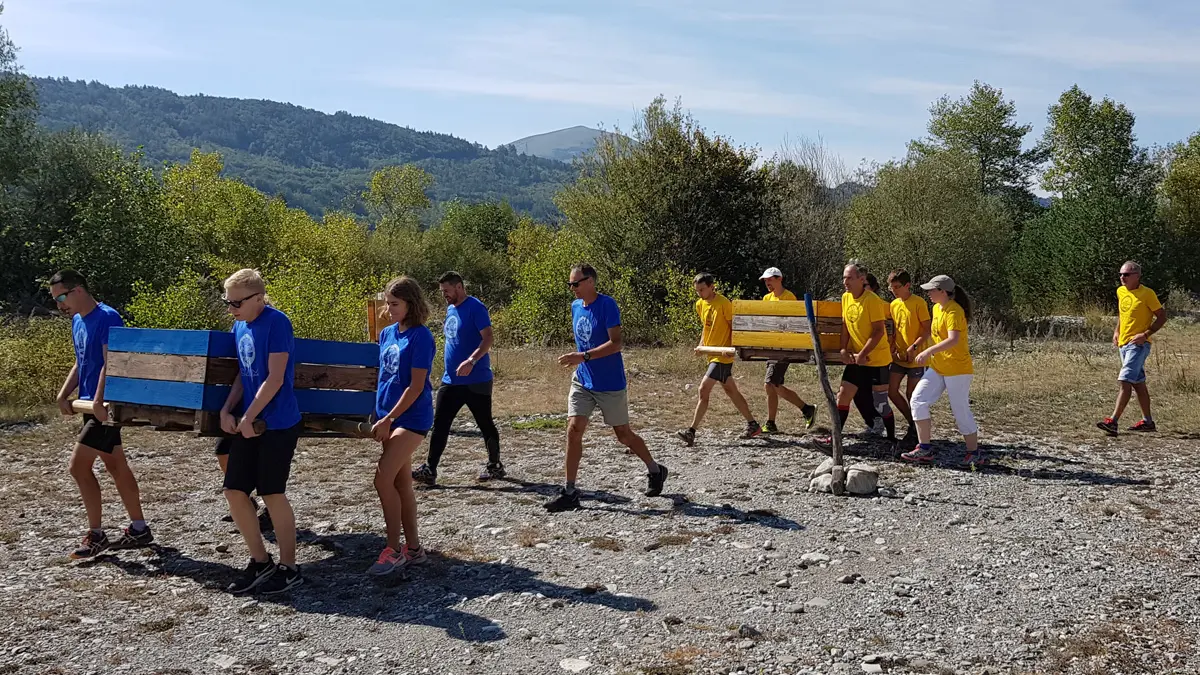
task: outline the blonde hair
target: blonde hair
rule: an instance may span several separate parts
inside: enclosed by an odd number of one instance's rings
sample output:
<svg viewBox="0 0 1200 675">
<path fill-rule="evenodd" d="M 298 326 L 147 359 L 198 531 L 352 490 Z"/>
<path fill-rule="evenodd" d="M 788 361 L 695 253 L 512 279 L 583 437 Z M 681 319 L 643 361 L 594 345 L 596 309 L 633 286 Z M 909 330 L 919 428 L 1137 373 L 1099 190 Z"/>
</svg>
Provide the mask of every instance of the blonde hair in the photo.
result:
<svg viewBox="0 0 1200 675">
<path fill-rule="evenodd" d="M 232 288 L 242 288 L 263 294 L 263 299 L 266 304 L 270 304 L 270 301 L 266 294 L 266 283 L 259 271 L 255 269 L 248 268 L 244 268 L 235 272 L 226 279 L 223 284 L 224 288 L 227 292 Z"/>
</svg>

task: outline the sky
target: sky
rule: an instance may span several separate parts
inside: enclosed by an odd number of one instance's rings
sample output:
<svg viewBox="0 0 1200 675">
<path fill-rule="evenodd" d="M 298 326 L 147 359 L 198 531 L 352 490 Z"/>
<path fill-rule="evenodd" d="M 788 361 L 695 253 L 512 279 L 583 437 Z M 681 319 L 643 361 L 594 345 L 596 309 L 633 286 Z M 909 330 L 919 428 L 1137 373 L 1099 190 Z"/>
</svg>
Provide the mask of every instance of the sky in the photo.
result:
<svg viewBox="0 0 1200 675">
<path fill-rule="evenodd" d="M 1138 140 L 1145 145 L 1175 143 L 1200 129 L 1200 4 L 1191 0 L 1007 0 L 845 0 L 825 2 L 794 0 L 574 0 L 445 0 L 417 3 L 369 0 L 6 0 L 1 25 L 20 49 L 18 60 L 27 74 L 93 80 L 112 85 L 154 85 L 178 92 L 283 101 L 332 113 L 341 110 L 419 129 L 448 133 L 492 147 L 523 137 L 576 125 L 627 130 L 640 110 L 659 94 L 681 102 L 707 130 L 772 156 L 786 145 L 819 140 L 849 168 L 904 155 L 906 142 L 925 134 L 929 105 L 942 95 L 963 96 L 977 79 L 1000 88 L 1016 102 L 1019 118 L 1040 135 L 1049 105 L 1075 83 L 1093 96 L 1123 101 L 1136 115 Z"/>
</svg>

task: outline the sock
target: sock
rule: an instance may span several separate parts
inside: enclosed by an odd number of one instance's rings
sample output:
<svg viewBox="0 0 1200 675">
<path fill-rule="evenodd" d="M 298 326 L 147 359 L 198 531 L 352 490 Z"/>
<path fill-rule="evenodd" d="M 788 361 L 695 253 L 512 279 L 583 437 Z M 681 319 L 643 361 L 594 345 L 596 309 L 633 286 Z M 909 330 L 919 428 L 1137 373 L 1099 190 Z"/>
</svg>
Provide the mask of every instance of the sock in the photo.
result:
<svg viewBox="0 0 1200 675">
<path fill-rule="evenodd" d="M 1148 415 L 1143 415 L 1143 420 L 1148 423 L 1152 423 L 1153 421 L 1152 416 Z"/>
<path fill-rule="evenodd" d="M 849 406 L 838 406 L 839 422 L 839 428 L 843 428 L 848 418 L 850 410 Z"/>
<path fill-rule="evenodd" d="M 97 537 L 105 535 L 104 529 L 101 527 L 98 528 L 90 528 L 91 533 L 97 536 Z"/>
<path fill-rule="evenodd" d="M 921 450 L 926 451 L 930 451 L 932 448 L 930 443 L 918 443 L 918 448 Z"/>
<path fill-rule="evenodd" d="M 884 426 L 887 433 L 887 438 L 890 440 L 896 440 L 895 431 L 895 419 L 894 415 L 888 415 L 883 417 Z"/>
<path fill-rule="evenodd" d="M 565 492 L 568 494 L 573 494 L 576 490 L 575 481 L 567 481 L 565 487 Z"/>
<path fill-rule="evenodd" d="M 769 419 L 767 422 L 768 425 L 772 425 L 775 424 L 775 420 L 773 419 Z"/>
<path fill-rule="evenodd" d="M 146 520 L 133 520 L 131 522 L 130 529 L 140 532 L 147 529 Z"/>
<path fill-rule="evenodd" d="M 1115 425 L 1118 421 L 1119 423 L 1119 417 L 1113 417 L 1111 418 L 1110 418 Z"/>
</svg>

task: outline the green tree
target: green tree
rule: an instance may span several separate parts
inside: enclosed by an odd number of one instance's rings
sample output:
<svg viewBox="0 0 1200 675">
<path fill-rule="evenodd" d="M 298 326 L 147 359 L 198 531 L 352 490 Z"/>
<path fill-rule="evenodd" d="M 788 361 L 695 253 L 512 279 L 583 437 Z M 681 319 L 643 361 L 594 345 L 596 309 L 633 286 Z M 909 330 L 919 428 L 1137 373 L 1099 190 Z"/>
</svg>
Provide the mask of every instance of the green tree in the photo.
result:
<svg viewBox="0 0 1200 675">
<path fill-rule="evenodd" d="M 903 267 L 916 279 L 924 281 L 937 274 L 949 274 L 982 304 L 995 311 L 1004 311 L 1008 304 L 1005 269 L 1012 237 L 1012 221 L 998 197 L 981 193 L 978 188 L 978 164 L 972 155 L 956 151 L 943 151 L 884 165 L 878 173 L 876 187 L 871 191 L 854 198 L 847 214 L 846 248 L 849 255 L 864 260 L 882 283 L 892 268 Z"/>
<path fill-rule="evenodd" d="M 1167 154 L 1167 169 L 1160 188 L 1161 213 L 1167 227 L 1170 244 L 1167 257 L 1175 282 L 1182 287 L 1193 292 L 1200 291 L 1200 131 L 1184 141 L 1170 147 Z"/>
<path fill-rule="evenodd" d="M 506 250 L 510 233 L 516 229 L 521 219 L 508 202 L 486 202 L 467 204 L 457 200 L 447 204 L 441 220 L 441 227 L 459 232 L 479 242 L 487 251 L 502 252 Z"/>
<path fill-rule="evenodd" d="M 433 186 L 433 178 L 428 173 L 414 165 L 407 164 L 402 166 L 390 166 L 377 170 L 372 176 L 367 190 L 362 196 L 380 228 L 399 228 L 404 227 L 415 228 L 419 222 L 418 212 L 430 207 L 431 202 L 426 192 Z"/>
<path fill-rule="evenodd" d="M 764 199 L 764 225 L 761 235 L 759 250 L 766 254 L 758 261 L 764 266 L 780 267 L 788 286 L 799 292 L 812 292 L 820 299 L 832 294 L 840 295 L 841 273 L 844 266 L 845 226 L 845 208 L 838 203 L 836 193 L 825 184 L 819 168 L 809 161 L 805 167 L 790 158 L 767 164 L 768 184 Z M 763 287 L 756 280 L 753 291 Z"/>
<path fill-rule="evenodd" d="M 12 181 L 18 174 L 33 127 L 36 104 L 33 91 L 28 79 L 20 70 L 16 61 L 16 48 L 5 29 L 0 24 L 0 187 Z M 0 16 L 4 15 L 4 4 L 0 1 Z"/>
</svg>

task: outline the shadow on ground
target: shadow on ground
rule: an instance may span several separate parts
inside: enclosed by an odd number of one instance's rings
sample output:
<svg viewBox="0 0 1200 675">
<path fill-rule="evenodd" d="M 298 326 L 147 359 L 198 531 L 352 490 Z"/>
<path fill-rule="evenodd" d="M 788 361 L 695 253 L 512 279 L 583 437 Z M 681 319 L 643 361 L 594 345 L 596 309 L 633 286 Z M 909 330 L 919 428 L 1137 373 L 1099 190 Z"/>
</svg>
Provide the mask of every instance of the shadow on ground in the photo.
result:
<svg viewBox="0 0 1200 675">
<path fill-rule="evenodd" d="M 504 593 L 531 594 L 520 599 L 541 606 L 548 624 L 559 623 L 555 615 L 572 605 L 599 605 L 623 612 L 655 611 L 658 605 L 648 599 L 610 593 L 597 586 L 576 588 L 541 580 L 535 570 L 503 562 L 486 562 L 456 558 L 431 550 L 426 564 L 410 571 L 411 578 L 401 574 L 374 579 L 363 574 L 386 543 L 382 537 L 368 533 L 319 535 L 304 529 L 297 534 L 301 546 L 317 546 L 333 554 L 302 566 L 306 584 L 284 595 L 269 598 L 249 596 L 263 603 L 292 607 L 296 612 L 366 618 L 384 622 L 431 626 L 444 630 L 448 637 L 468 642 L 491 642 L 507 638 L 503 627 L 486 617 L 462 609 L 463 602 Z M 221 592 L 240 570 L 225 563 L 193 558 L 173 548 L 154 546 L 147 550 L 148 557 L 129 559 L 107 553 L 79 566 L 112 565 L 133 576 L 189 578 L 210 591 Z"/>
</svg>

